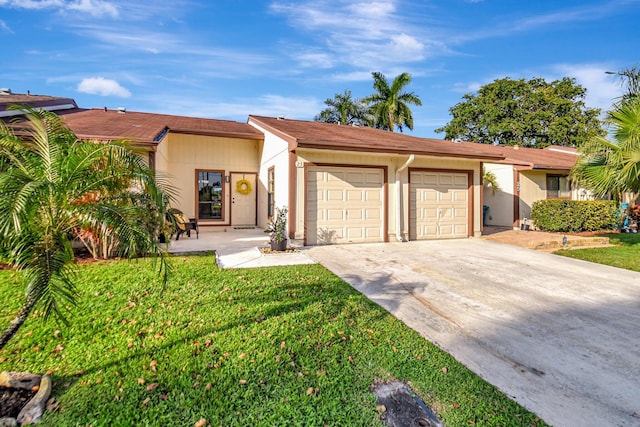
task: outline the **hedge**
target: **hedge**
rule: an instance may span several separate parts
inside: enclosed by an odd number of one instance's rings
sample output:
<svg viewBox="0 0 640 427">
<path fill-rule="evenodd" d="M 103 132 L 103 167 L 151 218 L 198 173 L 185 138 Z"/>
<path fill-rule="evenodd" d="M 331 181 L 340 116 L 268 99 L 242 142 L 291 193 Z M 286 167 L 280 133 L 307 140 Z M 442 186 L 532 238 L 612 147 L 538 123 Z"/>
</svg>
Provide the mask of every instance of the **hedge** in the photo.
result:
<svg viewBox="0 0 640 427">
<path fill-rule="evenodd" d="M 612 230 L 618 228 L 620 216 L 619 209 L 616 203 L 612 201 L 582 201 L 557 199 L 535 201 L 531 210 L 531 215 L 533 223 L 536 228 L 544 231 L 563 232 L 574 232 L 591 231 Z"/>
</svg>

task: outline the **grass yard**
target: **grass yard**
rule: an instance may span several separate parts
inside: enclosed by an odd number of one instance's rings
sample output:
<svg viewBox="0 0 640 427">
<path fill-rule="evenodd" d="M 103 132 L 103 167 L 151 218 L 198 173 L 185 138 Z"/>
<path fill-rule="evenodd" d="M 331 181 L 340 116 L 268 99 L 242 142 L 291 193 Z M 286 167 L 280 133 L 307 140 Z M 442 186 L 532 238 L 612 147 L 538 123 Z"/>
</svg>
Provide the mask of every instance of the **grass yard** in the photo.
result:
<svg viewBox="0 0 640 427">
<path fill-rule="evenodd" d="M 218 270 L 213 256 L 174 257 L 174 274 L 163 289 L 152 263 L 144 260 L 94 263 L 81 266 L 77 277 L 81 294 L 79 305 L 70 312 L 71 326 L 43 322 L 41 312 L 32 316 L 0 355 L 0 370 L 51 372 L 59 410 L 44 415 L 42 426 L 128 425 L 193 426 L 204 418 L 208 425 L 241 426 L 368 426 L 383 425 L 371 388 L 376 382 L 396 379 L 408 382 L 448 426 L 542 426 L 547 425 L 480 378 L 319 265 L 238 270 Z M 6 326 L 17 309 L 23 292 L 19 273 L 0 270 L 0 326 Z"/>
<path fill-rule="evenodd" d="M 636 271 L 640 271 L 640 233 L 616 233 L 614 234 L 604 234 L 603 237 L 609 237 L 611 243 L 615 245 L 610 247 L 564 250 L 560 250 L 553 253 L 560 255 L 592 262 Z"/>
</svg>

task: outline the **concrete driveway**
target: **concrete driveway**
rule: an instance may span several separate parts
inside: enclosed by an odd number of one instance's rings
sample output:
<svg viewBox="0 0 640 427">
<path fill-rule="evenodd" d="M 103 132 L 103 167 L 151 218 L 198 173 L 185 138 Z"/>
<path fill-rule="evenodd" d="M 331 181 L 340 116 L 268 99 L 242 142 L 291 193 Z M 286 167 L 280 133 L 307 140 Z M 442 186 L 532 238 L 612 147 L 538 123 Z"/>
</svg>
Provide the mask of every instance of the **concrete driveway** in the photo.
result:
<svg viewBox="0 0 640 427">
<path fill-rule="evenodd" d="M 480 239 L 459 240 L 357 245 L 321 246 L 307 249 L 307 254 L 322 264 L 425 337 L 442 348 L 479 375 L 554 426 L 640 426 L 640 273 L 603 266 Z"/>
</svg>

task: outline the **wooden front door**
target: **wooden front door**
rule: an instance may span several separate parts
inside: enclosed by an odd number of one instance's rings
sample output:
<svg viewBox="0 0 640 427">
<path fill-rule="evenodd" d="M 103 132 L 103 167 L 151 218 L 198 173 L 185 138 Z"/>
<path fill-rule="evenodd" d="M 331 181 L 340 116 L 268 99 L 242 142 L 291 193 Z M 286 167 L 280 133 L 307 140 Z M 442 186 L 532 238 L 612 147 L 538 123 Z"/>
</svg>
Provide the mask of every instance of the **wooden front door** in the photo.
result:
<svg viewBox="0 0 640 427">
<path fill-rule="evenodd" d="M 257 217 L 256 206 L 257 195 L 256 188 L 257 175 L 254 173 L 231 173 L 231 226 L 255 226 Z"/>
</svg>

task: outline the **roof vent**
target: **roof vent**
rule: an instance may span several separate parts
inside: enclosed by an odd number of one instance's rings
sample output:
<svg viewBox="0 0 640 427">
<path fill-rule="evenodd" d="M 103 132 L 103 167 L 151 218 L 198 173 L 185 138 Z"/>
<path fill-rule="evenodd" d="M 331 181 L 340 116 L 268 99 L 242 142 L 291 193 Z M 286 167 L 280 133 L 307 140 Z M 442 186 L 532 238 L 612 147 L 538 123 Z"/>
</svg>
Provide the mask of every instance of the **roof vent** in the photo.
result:
<svg viewBox="0 0 640 427">
<path fill-rule="evenodd" d="M 12 94 L 12 92 L 10 88 L 0 88 L 0 95 L 8 95 Z"/>
<path fill-rule="evenodd" d="M 283 115 L 279 115 L 278 117 L 277 115 L 277 120 L 285 120 L 285 116 Z"/>
<path fill-rule="evenodd" d="M 119 113 L 123 114 L 126 113 L 126 108 L 124 107 L 118 107 L 118 113 Z"/>
<path fill-rule="evenodd" d="M 459 144 L 463 141 L 459 138 L 455 138 L 453 141 L 454 143 Z"/>
</svg>

